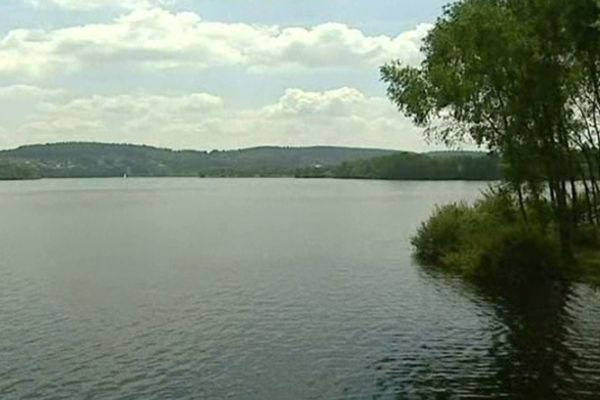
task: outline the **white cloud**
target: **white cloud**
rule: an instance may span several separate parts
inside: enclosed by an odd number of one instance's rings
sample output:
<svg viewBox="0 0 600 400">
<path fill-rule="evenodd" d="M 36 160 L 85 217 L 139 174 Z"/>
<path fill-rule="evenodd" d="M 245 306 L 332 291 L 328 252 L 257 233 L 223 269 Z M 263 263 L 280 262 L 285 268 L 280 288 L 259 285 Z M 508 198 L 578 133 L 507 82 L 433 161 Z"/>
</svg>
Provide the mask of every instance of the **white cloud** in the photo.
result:
<svg viewBox="0 0 600 400">
<path fill-rule="evenodd" d="M 38 7 L 56 7 L 68 10 L 90 11 L 102 8 L 122 8 L 126 9 L 147 8 L 159 5 L 167 5 L 172 3 L 172 0 L 23 0 L 28 4 Z"/>
<path fill-rule="evenodd" d="M 237 148 L 264 144 L 293 146 L 323 144 L 357 146 L 386 147 L 410 150 L 426 150 L 419 131 L 384 98 L 367 96 L 354 88 L 343 88 L 321 92 L 311 92 L 290 88 L 277 102 L 261 107 L 239 109 L 229 106 L 220 98 L 209 94 L 199 93 L 170 96 L 149 94 L 79 97 L 60 91 L 20 86 L 0 88 L 0 110 L 12 102 L 17 95 L 26 100 L 31 113 L 12 113 L 19 117 L 4 124 L 5 131 L 0 137 L 0 147 L 10 147 L 30 143 L 78 140 L 139 143 L 178 148 L 212 149 Z"/>
<path fill-rule="evenodd" d="M 12 101 L 36 99 L 38 100 L 43 99 L 47 100 L 57 98 L 66 95 L 66 91 L 59 89 L 49 89 L 28 85 L 14 85 L 10 86 L 0 87 L 0 101 L 5 101 L 12 102 Z"/>
<path fill-rule="evenodd" d="M 396 37 L 380 36 L 369 36 L 344 24 L 328 23 L 307 28 L 295 27 L 259 26 L 241 23 L 225 23 L 204 21 L 197 14 L 189 12 L 172 12 L 162 8 L 152 7 L 135 9 L 109 23 L 84 25 L 47 31 L 27 29 L 12 30 L 0 39 L 0 74 L 22 80 L 39 79 L 55 73 L 66 73 L 96 66 L 100 63 L 122 65 L 126 70 L 138 68 L 162 69 L 169 68 L 189 68 L 198 69 L 223 66 L 241 66 L 253 71 L 287 68 L 373 68 L 391 59 L 398 58 L 412 65 L 420 60 L 420 44 L 431 25 L 423 24 Z M 51 0 L 66 7 L 84 4 L 93 5 L 102 1 Z M 138 0 L 128 0 L 125 4 L 139 4 Z"/>
<path fill-rule="evenodd" d="M 278 118 L 299 115 L 316 117 L 317 116 L 331 116 L 344 115 L 354 111 L 354 106 L 362 104 L 367 100 L 363 93 L 353 88 L 344 87 L 339 89 L 322 92 L 308 92 L 298 89 L 288 89 L 285 94 L 278 102 L 262 109 L 266 116 L 271 117 Z"/>
<path fill-rule="evenodd" d="M 65 91 L 57 89 L 46 89 L 33 86 L 23 85 L 14 85 L 6 87 L 0 87 L 0 119 L 3 131 L 0 137 L 0 143 L 6 140 L 17 143 L 22 140 L 27 140 L 27 135 L 21 136 L 17 129 L 20 127 L 32 118 L 38 118 L 46 112 L 48 104 L 64 102 L 68 100 L 69 96 Z"/>
</svg>

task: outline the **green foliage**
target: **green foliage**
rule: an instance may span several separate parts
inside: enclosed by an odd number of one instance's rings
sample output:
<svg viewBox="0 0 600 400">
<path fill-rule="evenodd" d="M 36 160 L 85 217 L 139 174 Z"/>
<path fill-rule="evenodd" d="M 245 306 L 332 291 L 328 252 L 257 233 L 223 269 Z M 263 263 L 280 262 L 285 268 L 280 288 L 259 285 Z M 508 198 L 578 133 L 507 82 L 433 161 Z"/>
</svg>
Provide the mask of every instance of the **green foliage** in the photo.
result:
<svg viewBox="0 0 600 400">
<path fill-rule="evenodd" d="M 348 178 L 372 179 L 407 180 L 475 180 L 488 181 L 500 179 L 498 158 L 479 153 L 464 155 L 460 152 L 453 156 L 451 153 L 431 154 L 398 153 L 393 155 L 369 159 L 346 162 L 333 169 L 332 173 L 333 177 Z"/>
<path fill-rule="evenodd" d="M 473 211 L 469 206 L 464 203 L 455 203 L 436 208 L 429 220 L 422 224 L 413 238 L 412 243 L 416 250 L 415 255 L 418 260 L 423 263 L 429 265 L 441 264 L 445 267 L 455 267 L 447 264 L 448 255 L 457 254 L 462 244 L 461 241 L 464 235 L 460 233 L 470 226 L 471 220 L 474 215 Z"/>
<path fill-rule="evenodd" d="M 458 272 L 466 276 L 479 279 L 490 279 L 497 282 L 511 282 L 524 281 L 534 274 L 550 275 L 558 273 L 560 257 L 556 236 L 552 230 L 533 220 L 528 225 L 521 219 L 515 199 L 505 190 L 496 190 L 486 194 L 484 198 L 471 206 L 464 203 L 456 203 L 437 208 L 431 217 L 421 226 L 412 240 L 416 259 L 422 263 Z"/>
<path fill-rule="evenodd" d="M 0 160 L 0 180 L 16 180 L 35 179 L 40 177 L 36 169 L 29 164 L 22 162 L 11 160 Z"/>
<path fill-rule="evenodd" d="M 403 113 L 425 128 L 428 137 L 447 143 L 474 141 L 502 157 L 504 178 L 518 198 L 522 215 L 525 201 L 541 203 L 547 195 L 552 207 L 547 208 L 558 231 L 562 254 L 571 256 L 576 231 L 580 223 L 590 223 L 600 226 L 600 110 L 600 9 L 596 0 L 461 0 L 448 5 L 425 40 L 423 48 L 424 60 L 419 67 L 408 66 L 394 60 L 381 68 L 382 79 L 388 84 L 388 95 Z M 589 183 L 583 191 L 577 188 L 579 180 Z"/>
</svg>

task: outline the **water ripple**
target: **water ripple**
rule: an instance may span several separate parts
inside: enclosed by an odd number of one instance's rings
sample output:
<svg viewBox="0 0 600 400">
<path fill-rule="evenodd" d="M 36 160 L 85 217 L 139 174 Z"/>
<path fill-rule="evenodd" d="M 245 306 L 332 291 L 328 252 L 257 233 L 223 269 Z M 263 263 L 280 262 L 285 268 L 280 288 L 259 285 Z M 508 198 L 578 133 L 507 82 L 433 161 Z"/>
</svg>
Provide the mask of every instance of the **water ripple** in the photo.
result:
<svg viewBox="0 0 600 400">
<path fill-rule="evenodd" d="M 407 239 L 435 203 L 475 196 L 481 187 L 460 183 L 392 183 L 300 181 L 289 180 L 224 182 L 219 180 L 126 180 L 95 182 L 89 191 L 86 181 L 52 182 L 50 190 L 15 185 L 2 189 L 0 217 L 11 230 L 0 234 L 0 398 L 5 399 L 309 399 L 392 399 L 453 398 L 595 399 L 600 389 L 600 293 L 584 285 L 544 285 L 513 296 L 473 287 L 460 280 L 428 271 L 412 264 Z"/>
</svg>

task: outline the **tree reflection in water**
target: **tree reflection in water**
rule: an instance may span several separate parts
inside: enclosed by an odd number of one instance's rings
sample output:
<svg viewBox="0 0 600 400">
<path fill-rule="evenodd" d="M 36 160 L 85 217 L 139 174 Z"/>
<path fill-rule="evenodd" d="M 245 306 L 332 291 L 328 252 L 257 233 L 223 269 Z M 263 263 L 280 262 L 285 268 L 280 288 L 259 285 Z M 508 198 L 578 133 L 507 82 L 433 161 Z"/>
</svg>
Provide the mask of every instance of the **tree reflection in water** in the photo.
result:
<svg viewBox="0 0 600 400">
<path fill-rule="evenodd" d="M 573 320 L 568 308 L 573 296 L 571 286 L 565 282 L 545 280 L 541 279 L 526 285 L 500 288 L 482 286 L 480 289 L 487 294 L 495 309 L 497 317 L 505 327 L 505 332 L 497 336 L 489 353 L 496 367 L 496 382 L 499 392 L 511 398 L 528 399 L 559 399 L 572 398 L 578 387 L 574 373 L 573 363 L 577 355 L 568 345 L 570 333 L 573 326 Z"/>
<path fill-rule="evenodd" d="M 597 398 L 600 387 L 588 387 L 592 384 L 577 376 L 575 365 L 579 353 L 587 349 L 579 348 L 575 352 L 570 344 L 571 336 L 577 335 L 571 305 L 577 302 L 570 283 L 561 281 L 537 278 L 524 284 L 498 285 L 461 283 L 460 286 L 491 312 L 492 324 L 480 326 L 485 332 L 472 332 L 462 337 L 463 343 L 449 348 L 447 339 L 433 346 L 429 351 L 413 352 L 409 355 L 398 354 L 382 359 L 375 364 L 377 393 L 373 398 L 415 399 L 500 398 L 537 400 Z M 456 283 L 456 279 L 427 270 L 427 278 Z M 488 348 L 478 352 L 476 348 L 483 344 Z M 469 334 L 476 337 L 470 342 Z M 422 360 L 415 360 L 415 354 Z"/>
</svg>

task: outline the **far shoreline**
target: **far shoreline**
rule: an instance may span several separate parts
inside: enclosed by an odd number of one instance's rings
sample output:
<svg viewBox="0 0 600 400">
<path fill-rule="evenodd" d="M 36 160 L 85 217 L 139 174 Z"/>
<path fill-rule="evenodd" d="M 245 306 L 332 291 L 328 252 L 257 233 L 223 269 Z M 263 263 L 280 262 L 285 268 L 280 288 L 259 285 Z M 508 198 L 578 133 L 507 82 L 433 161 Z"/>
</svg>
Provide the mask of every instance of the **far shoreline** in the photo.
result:
<svg viewBox="0 0 600 400">
<path fill-rule="evenodd" d="M 111 179 L 112 180 L 145 179 L 175 179 L 179 178 L 192 179 L 214 179 L 231 180 L 238 179 L 242 180 L 259 179 L 271 180 L 278 179 L 301 180 L 321 180 L 344 181 L 372 181 L 395 182 L 478 182 L 482 183 L 489 182 L 489 183 L 500 182 L 497 180 L 471 179 L 400 179 L 348 177 L 316 177 L 278 176 L 204 176 L 178 175 L 166 175 L 164 176 L 129 176 L 125 178 L 121 176 L 66 176 L 48 177 L 22 178 L 0 179 L 0 182 L 27 182 L 47 180 L 68 180 L 72 179 L 83 180 Z"/>
</svg>

